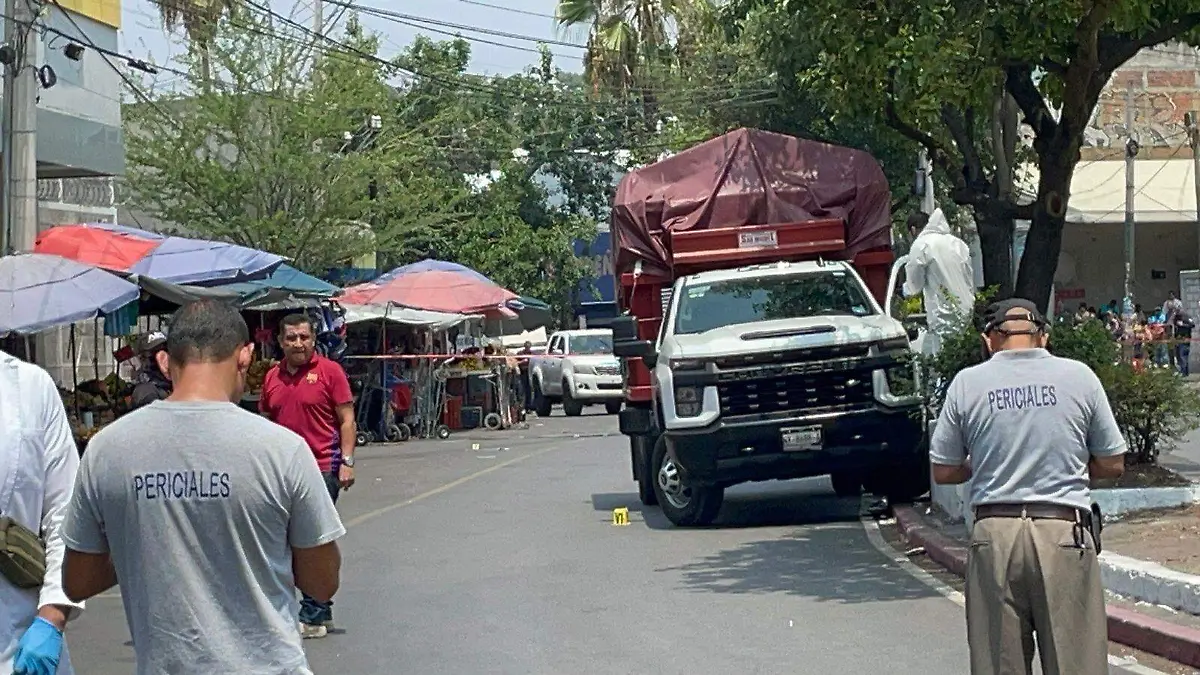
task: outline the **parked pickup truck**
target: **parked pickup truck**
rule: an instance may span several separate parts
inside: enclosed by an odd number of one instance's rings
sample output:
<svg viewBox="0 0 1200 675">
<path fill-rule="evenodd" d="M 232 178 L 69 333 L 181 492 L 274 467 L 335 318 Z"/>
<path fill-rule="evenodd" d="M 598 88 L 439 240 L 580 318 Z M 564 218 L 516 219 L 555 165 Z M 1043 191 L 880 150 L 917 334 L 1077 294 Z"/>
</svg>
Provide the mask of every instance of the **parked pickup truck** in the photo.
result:
<svg viewBox="0 0 1200 675">
<path fill-rule="evenodd" d="M 838 494 L 856 494 L 863 488 L 896 501 L 910 500 L 928 491 L 930 482 L 923 404 L 915 392 L 910 340 L 917 335 L 886 312 L 889 278 L 894 276 L 888 183 L 876 161 L 864 152 L 752 130 L 738 130 L 626 175 L 619 187 L 612 215 L 613 248 L 617 256 L 619 318 L 613 321 L 614 354 L 625 359 L 626 409 L 620 412 L 620 431 L 630 438 L 633 474 L 643 504 L 659 504 L 670 522 L 682 526 L 706 525 L 716 519 L 727 487 L 745 482 L 829 475 Z"/>
<path fill-rule="evenodd" d="M 540 417 L 550 416 L 554 402 L 561 402 L 565 415 L 578 417 L 586 405 L 603 403 L 609 415 L 620 412 L 624 397 L 621 364 L 612 354 L 612 331 L 607 329 L 580 329 L 555 332 L 548 341 L 545 356 L 534 359 L 530 371 L 535 410 Z"/>
</svg>

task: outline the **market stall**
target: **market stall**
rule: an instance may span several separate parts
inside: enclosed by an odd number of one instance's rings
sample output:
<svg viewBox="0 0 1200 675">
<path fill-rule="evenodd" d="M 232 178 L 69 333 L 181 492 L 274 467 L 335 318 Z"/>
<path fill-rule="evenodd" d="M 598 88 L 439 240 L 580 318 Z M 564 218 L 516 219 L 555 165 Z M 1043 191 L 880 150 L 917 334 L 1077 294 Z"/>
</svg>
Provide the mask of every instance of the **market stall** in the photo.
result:
<svg viewBox="0 0 1200 675">
<path fill-rule="evenodd" d="M 344 304 L 347 332 L 347 354 L 344 364 L 357 395 L 358 409 L 359 442 L 399 441 L 413 435 L 425 438 L 447 436 L 450 426 L 444 424 L 444 380 L 439 381 L 434 378 L 434 361 L 417 355 L 447 352 L 452 332 L 480 322 L 483 316 L 420 310 L 403 307 Z"/>
<path fill-rule="evenodd" d="M 444 345 L 428 345 L 425 351 L 411 352 L 403 358 L 418 365 L 414 404 L 420 419 L 419 435 L 445 437 L 451 430 L 483 426 L 494 429 L 507 428 L 521 419 L 523 407 L 515 404 L 519 378 L 517 366 L 486 340 L 483 323 L 475 323 L 469 331 L 448 331 Z M 357 306 L 398 307 L 481 316 L 485 322 L 519 321 L 525 311 L 531 325 L 545 323 L 538 317 L 549 315 L 547 305 L 531 298 L 524 298 L 465 266 L 445 261 L 424 260 L 392 270 L 370 283 L 349 287 L 340 301 Z"/>
<path fill-rule="evenodd" d="M 136 285 L 98 268 L 54 255 L 32 253 L 0 257 L 0 336 L 20 336 L 26 338 L 46 330 L 71 325 L 71 351 L 74 364 L 76 344 L 74 327 L 76 323 L 101 317 L 112 318 L 115 324 L 129 323 L 137 314 L 140 291 Z M 97 367 L 95 380 L 79 383 L 76 372 L 72 371 L 72 391 L 61 391 L 80 452 L 97 430 L 123 413 L 131 387 L 114 373 L 102 378 Z"/>
</svg>

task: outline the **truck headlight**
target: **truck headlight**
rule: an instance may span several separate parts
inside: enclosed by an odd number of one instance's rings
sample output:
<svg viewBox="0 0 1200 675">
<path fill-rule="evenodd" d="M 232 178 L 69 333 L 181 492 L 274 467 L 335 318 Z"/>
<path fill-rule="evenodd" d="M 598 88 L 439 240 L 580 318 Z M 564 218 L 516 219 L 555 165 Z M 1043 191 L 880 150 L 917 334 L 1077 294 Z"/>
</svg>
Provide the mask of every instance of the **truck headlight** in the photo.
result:
<svg viewBox="0 0 1200 675">
<path fill-rule="evenodd" d="M 596 374 L 594 366 L 583 364 L 576 364 L 574 368 L 575 372 L 579 374 L 594 375 Z"/>
<path fill-rule="evenodd" d="M 702 390 L 697 387 L 680 387 L 675 389 L 675 403 L 676 415 L 679 417 L 696 417 L 702 412 Z"/>
</svg>

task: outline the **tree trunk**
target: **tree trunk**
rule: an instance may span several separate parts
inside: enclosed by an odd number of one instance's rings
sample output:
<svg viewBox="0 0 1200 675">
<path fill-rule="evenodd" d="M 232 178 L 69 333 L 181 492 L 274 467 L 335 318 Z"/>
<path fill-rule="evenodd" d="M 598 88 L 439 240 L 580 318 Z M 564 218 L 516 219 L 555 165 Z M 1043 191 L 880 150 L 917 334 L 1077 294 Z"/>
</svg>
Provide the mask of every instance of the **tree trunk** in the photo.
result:
<svg viewBox="0 0 1200 675">
<path fill-rule="evenodd" d="M 1012 253 L 1014 226 L 1012 219 L 983 210 L 975 210 L 975 220 L 982 257 L 983 275 L 985 287 L 998 286 L 995 299 L 1003 299 L 1011 297 L 1013 293 L 1013 268 Z"/>
<path fill-rule="evenodd" d="M 1034 215 L 1026 240 L 1015 288 L 1015 295 L 1033 301 L 1044 312 L 1049 311 L 1050 295 L 1061 249 L 1069 188 L 1076 163 L 1070 160 L 1075 151 L 1068 151 L 1060 146 L 1056 151 L 1048 151 L 1039 163 L 1040 177 Z"/>
</svg>

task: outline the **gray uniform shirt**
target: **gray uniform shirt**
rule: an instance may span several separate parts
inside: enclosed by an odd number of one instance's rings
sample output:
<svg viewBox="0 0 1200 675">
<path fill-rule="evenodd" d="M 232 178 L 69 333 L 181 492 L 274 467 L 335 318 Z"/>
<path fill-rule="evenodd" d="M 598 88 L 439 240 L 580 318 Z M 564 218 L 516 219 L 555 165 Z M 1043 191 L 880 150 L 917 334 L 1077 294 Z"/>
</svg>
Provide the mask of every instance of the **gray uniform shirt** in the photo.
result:
<svg viewBox="0 0 1200 675">
<path fill-rule="evenodd" d="M 223 673 L 310 674 L 299 636 L 291 547 L 308 548 L 334 541 L 345 532 L 310 449 L 300 436 L 230 403 L 157 401 L 118 420 L 95 435 L 84 454 L 62 536 L 70 549 L 90 553 L 110 553 L 119 581 L 140 675 L 177 675 Z"/>
<path fill-rule="evenodd" d="M 1123 454 L 1127 448 L 1099 379 L 1084 363 L 1053 356 L 1043 349 L 998 351 L 989 361 L 960 371 L 951 382 L 930 446 L 931 463 L 952 466 L 961 465 L 969 454 L 973 474 L 969 484 L 971 508 L 981 504 L 1047 502 L 1089 509 L 1091 504 L 1087 466 L 1090 456 L 1104 457 Z"/>
</svg>

